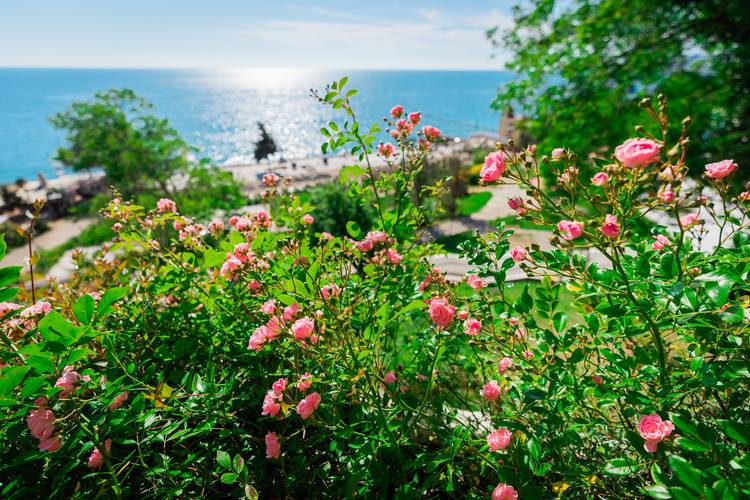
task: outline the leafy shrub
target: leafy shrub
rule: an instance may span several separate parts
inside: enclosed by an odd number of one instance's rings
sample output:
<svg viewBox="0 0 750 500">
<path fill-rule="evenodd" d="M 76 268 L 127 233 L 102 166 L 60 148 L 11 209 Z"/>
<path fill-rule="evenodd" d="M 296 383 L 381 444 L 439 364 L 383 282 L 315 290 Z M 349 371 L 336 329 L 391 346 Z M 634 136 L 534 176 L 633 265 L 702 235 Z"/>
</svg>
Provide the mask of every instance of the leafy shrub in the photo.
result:
<svg viewBox="0 0 750 500">
<path fill-rule="evenodd" d="M 651 142 L 651 156 L 622 155 L 604 165 L 594 184 L 577 176 L 574 155 L 559 151 L 549 168 L 558 172 L 567 195 L 554 198 L 531 183 L 542 163 L 530 150 L 492 156 L 500 175 L 486 182 L 505 180 L 520 183 L 530 194 L 517 209 L 533 222 L 556 228 L 553 250 L 509 248 L 505 228 L 462 245 L 475 270 L 461 283 L 450 283 L 423 259 L 432 249 L 418 244 L 419 231 L 436 213 L 412 202 L 415 179 L 439 133 L 427 125 L 414 135 L 421 118 L 394 107 L 389 123 L 398 146 L 377 148 L 391 167 L 375 176 L 369 162 L 378 128 L 360 129 L 343 80 L 333 84 L 319 99 L 347 114 L 347 123 L 325 127 L 326 149 L 348 148 L 358 155 L 358 164 L 341 171 L 355 194 L 378 213 L 373 229 L 366 233 L 355 223 L 347 224 L 348 238 L 314 233 L 312 207 L 270 177 L 265 197 L 271 210 L 235 216 L 206 228 L 180 213 L 174 201 L 161 199 L 153 210 L 116 199 L 104 211 L 118 224 L 117 259 L 83 266 L 69 286 L 49 289 L 46 301 L 28 307 L 3 304 L 2 422 L 0 480 L 4 496 L 109 496 L 384 497 L 541 498 L 555 495 L 580 497 L 739 498 L 750 494 L 747 319 L 750 244 L 745 229 L 744 200 L 711 205 L 683 186 L 685 135 L 676 146 Z M 631 223 L 652 211 L 672 216 L 677 229 L 655 226 L 653 236 L 630 231 Z M 724 244 L 708 252 L 697 246 L 706 217 L 719 223 Z M 506 284 L 506 272 L 517 262 L 540 282 L 526 285 Z M 610 265 L 586 262 L 577 250 L 595 247 Z M 448 187 L 440 182 L 426 189 L 440 200 Z M 0 286 L 8 287 L 19 273 L 5 270 Z M 726 177 L 712 180 L 713 187 L 725 195 Z M 731 169 L 731 163 L 709 169 L 713 176 Z M 663 195 L 667 170 L 672 198 Z M 17 291 L 0 289 L 5 301 Z M 584 198 L 592 213 L 578 209 Z M 19 301 L 34 301 L 21 291 Z"/>
</svg>

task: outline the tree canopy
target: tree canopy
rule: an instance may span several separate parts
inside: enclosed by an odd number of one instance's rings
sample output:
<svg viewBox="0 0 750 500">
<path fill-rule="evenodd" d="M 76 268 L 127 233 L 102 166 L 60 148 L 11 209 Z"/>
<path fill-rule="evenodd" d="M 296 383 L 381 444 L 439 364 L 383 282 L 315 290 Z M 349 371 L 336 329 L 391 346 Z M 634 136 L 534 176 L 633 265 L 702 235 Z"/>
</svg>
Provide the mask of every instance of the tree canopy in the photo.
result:
<svg viewBox="0 0 750 500">
<path fill-rule="evenodd" d="M 54 115 L 51 119 L 53 126 L 66 132 L 67 145 L 57 149 L 56 159 L 66 165 L 78 170 L 101 167 L 105 172 L 109 181 L 126 194 L 153 191 L 168 193 L 174 190 L 169 183 L 175 174 L 186 172 L 191 165 L 187 155 L 190 149 L 167 120 L 151 115 L 152 105 L 129 89 L 114 89 L 96 94 L 93 100 L 73 103 L 66 111 Z"/>
<path fill-rule="evenodd" d="M 688 163 L 694 171 L 701 170 L 705 162 L 719 160 L 723 152 L 731 151 L 741 168 L 750 169 L 750 64 L 750 2 L 743 0 L 536 0 L 514 8 L 515 25 L 503 34 L 497 27 L 487 33 L 496 46 L 508 49 L 514 55 L 506 67 L 518 74 L 518 79 L 502 87 L 493 105 L 499 109 L 514 105 L 526 117 L 521 126 L 544 148 L 567 146 L 581 153 L 596 151 L 609 155 L 606 145 L 618 143 L 635 134 L 631 125 L 643 119 L 634 103 L 643 97 L 663 93 L 669 101 L 672 116 L 692 116 L 692 141 Z M 680 120 L 675 120 L 671 133 L 679 135 Z"/>
</svg>

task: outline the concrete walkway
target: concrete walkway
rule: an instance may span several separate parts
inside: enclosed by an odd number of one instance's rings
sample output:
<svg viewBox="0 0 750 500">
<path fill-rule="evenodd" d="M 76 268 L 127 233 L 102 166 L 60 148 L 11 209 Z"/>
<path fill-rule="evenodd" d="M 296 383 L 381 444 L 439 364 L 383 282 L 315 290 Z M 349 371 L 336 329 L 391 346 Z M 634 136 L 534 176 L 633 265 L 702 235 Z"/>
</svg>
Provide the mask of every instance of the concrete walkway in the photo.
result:
<svg viewBox="0 0 750 500">
<path fill-rule="evenodd" d="M 78 234 L 95 220 L 91 218 L 78 219 L 80 220 L 64 219 L 60 219 L 49 223 L 50 229 L 38 236 L 35 236 L 32 241 L 32 249 L 36 251 L 40 249 L 50 249 L 65 243 Z M 2 263 L 3 266 L 21 266 L 26 264 L 26 259 L 29 255 L 28 246 L 22 246 L 14 249 L 8 253 Z"/>
</svg>

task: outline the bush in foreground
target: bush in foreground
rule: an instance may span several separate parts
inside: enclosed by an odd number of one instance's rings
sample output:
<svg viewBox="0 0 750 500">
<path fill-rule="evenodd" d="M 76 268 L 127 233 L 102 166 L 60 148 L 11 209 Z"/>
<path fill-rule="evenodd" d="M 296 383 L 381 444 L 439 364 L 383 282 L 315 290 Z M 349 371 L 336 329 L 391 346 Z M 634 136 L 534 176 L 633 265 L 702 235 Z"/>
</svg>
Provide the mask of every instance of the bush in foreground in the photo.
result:
<svg viewBox="0 0 750 500">
<path fill-rule="evenodd" d="M 325 129 L 328 149 L 348 148 L 360 161 L 341 173 L 379 216 L 370 232 L 348 223 L 349 237 L 312 232 L 316 210 L 286 191 L 275 175 L 266 177 L 269 211 L 238 215 L 203 226 L 180 214 L 175 202 L 163 198 L 151 210 L 117 199 L 105 209 L 119 235 L 113 262 L 100 259 L 82 269 L 69 286 L 49 289 L 44 300 L 28 306 L 3 304 L 2 403 L 2 487 L 4 496 L 104 496 L 395 497 L 541 498 L 555 495 L 577 497 L 738 498 L 749 495 L 747 299 L 748 280 L 745 198 L 710 203 L 684 185 L 684 134 L 675 146 L 650 137 L 627 142 L 592 180 L 578 178 L 575 155 L 562 149 L 543 157 L 532 150 L 490 153 L 480 174 L 484 182 L 519 182 L 529 195 L 509 201 L 521 216 L 556 229 L 552 249 L 509 247 L 505 228 L 463 246 L 474 269 L 461 284 L 450 283 L 424 259 L 431 249 L 417 244 L 420 228 L 435 215 L 412 202 L 415 178 L 440 132 L 396 105 L 388 125 L 395 144 L 375 144 L 377 128 L 360 129 L 342 81 L 332 85 L 320 100 L 348 114 L 347 124 Z M 516 263 L 541 281 L 532 296 L 527 288 L 516 294 L 505 275 Z M 533 181 L 543 163 L 558 173 L 564 194 L 553 198 Z M 706 167 L 712 187 L 723 195 L 735 165 L 730 161 Z M 722 243 L 713 250 L 699 250 L 708 219 L 714 220 Z M 573 321 L 559 301 L 562 286 L 571 291 L 581 321 Z M 387 159 L 389 167 L 377 176 L 369 164 L 375 151 Z M 637 223 L 651 213 L 663 213 L 670 226 Z M 586 262 L 579 249 L 598 249 L 602 263 Z M 447 188 L 442 182 L 427 188 L 438 200 Z M 18 270 L 5 270 L 1 286 L 11 285 Z M 4 288 L 0 293 L 8 301 L 16 292 Z M 658 121 L 667 117 L 646 107 Z"/>
</svg>

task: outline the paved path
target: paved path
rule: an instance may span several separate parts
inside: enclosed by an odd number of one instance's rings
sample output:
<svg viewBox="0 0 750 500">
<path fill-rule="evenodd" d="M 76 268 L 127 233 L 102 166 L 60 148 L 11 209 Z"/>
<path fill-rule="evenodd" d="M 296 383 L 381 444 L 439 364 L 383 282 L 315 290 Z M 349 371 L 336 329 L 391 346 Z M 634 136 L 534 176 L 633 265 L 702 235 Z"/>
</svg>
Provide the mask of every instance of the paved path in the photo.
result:
<svg viewBox="0 0 750 500">
<path fill-rule="evenodd" d="M 64 219 L 60 219 L 49 223 L 50 229 L 46 232 L 34 237 L 32 241 L 32 247 L 34 250 L 54 248 L 66 242 L 73 237 L 79 234 L 85 228 L 95 220 L 88 217 L 80 220 Z M 25 265 L 25 260 L 28 256 L 28 246 L 22 246 L 14 249 L 8 253 L 2 263 L 3 266 L 12 266 Z"/>
</svg>

